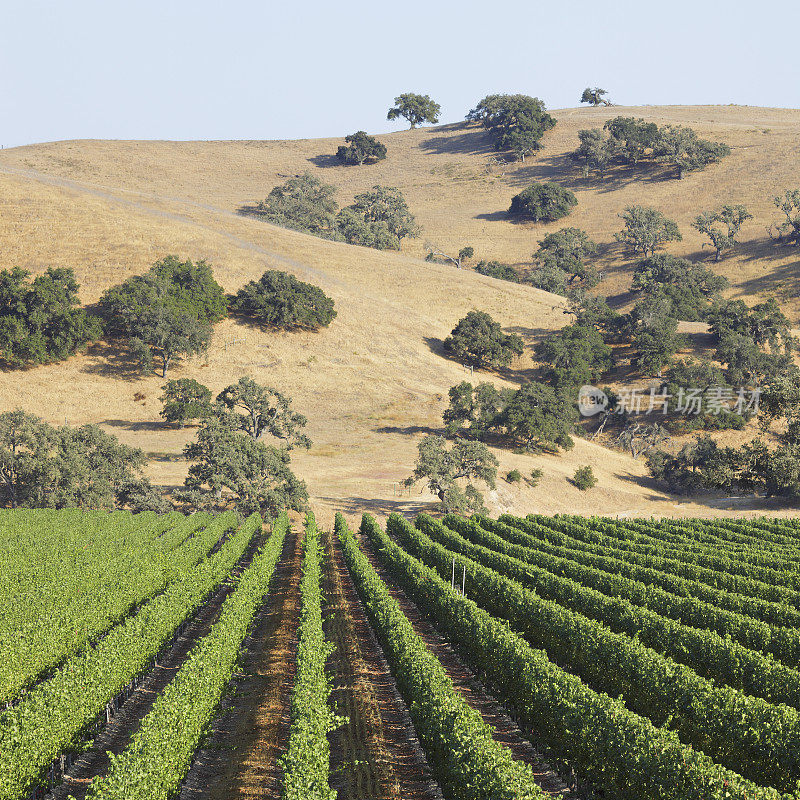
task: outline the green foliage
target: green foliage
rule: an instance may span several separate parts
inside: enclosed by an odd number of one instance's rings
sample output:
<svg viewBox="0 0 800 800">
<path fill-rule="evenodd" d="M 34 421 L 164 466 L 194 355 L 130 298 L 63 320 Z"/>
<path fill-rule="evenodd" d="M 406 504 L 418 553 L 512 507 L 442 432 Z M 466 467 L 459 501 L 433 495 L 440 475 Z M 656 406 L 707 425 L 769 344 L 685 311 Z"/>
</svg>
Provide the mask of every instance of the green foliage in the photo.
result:
<svg viewBox="0 0 800 800">
<path fill-rule="evenodd" d="M 163 405 L 161 415 L 167 422 L 178 423 L 181 428 L 189 421 L 204 418 L 211 410 L 211 391 L 205 386 L 193 379 L 187 378 L 169 380 L 162 388 L 163 392 L 160 400 Z"/>
<path fill-rule="evenodd" d="M 688 127 L 667 125 L 660 128 L 658 139 L 654 148 L 654 155 L 656 160 L 667 163 L 676 167 L 678 177 L 682 179 L 687 171 L 693 171 L 700 170 L 712 163 L 717 163 L 724 157 L 730 154 L 730 148 L 727 144 L 700 139 L 694 130 Z"/>
<path fill-rule="evenodd" d="M 307 418 L 291 409 L 291 399 L 273 388 L 262 386 L 249 377 L 244 376 L 236 383 L 228 386 L 216 397 L 219 407 L 229 410 L 229 414 L 217 413 L 217 417 L 230 416 L 230 421 L 254 440 L 259 440 L 265 433 L 284 443 L 285 448 L 290 451 L 295 445 L 308 449 L 311 445 L 311 440 L 300 431 L 307 423 Z"/>
<path fill-rule="evenodd" d="M 189 507 L 205 510 L 217 510 L 232 505 L 241 513 L 275 516 L 285 509 L 306 510 L 308 496 L 305 484 L 289 469 L 290 457 L 287 450 L 269 445 L 243 433 L 235 416 L 212 415 L 202 422 L 195 441 L 187 444 L 184 451 L 188 460 L 192 461 L 185 483 L 185 491 L 177 495 L 177 499 Z"/>
<path fill-rule="evenodd" d="M 321 181 L 310 173 L 306 173 L 301 176 L 291 178 L 281 185 L 273 188 L 266 199 L 258 203 L 254 212 L 268 222 L 284 227 L 301 231 L 325 238 L 335 238 L 337 204 L 334 198 L 335 188 Z"/>
<path fill-rule="evenodd" d="M 697 216 L 692 225 L 695 229 L 704 234 L 710 239 L 715 252 L 715 262 L 721 261 L 723 251 L 732 250 L 736 243 L 736 238 L 744 222 L 753 218 L 744 205 L 724 205 L 720 210 L 711 212 L 704 212 Z"/>
<path fill-rule="evenodd" d="M 428 123 L 435 124 L 438 120 L 441 110 L 440 105 L 432 100 L 428 95 L 422 95 L 411 93 L 404 93 L 394 98 L 395 105 L 388 110 L 387 120 L 392 121 L 401 117 L 406 119 L 409 123 L 413 130 L 417 125 Z"/>
<path fill-rule="evenodd" d="M 79 307 L 78 286 L 72 269 L 50 268 L 29 282 L 30 272 L 16 267 L 0 272 L 0 359 L 10 366 L 22 366 L 28 364 L 41 364 L 64 360 L 102 335 L 100 321 Z"/>
<path fill-rule="evenodd" d="M 620 150 L 619 142 L 614 138 L 604 134 L 603 130 L 597 128 L 579 130 L 578 134 L 580 145 L 571 155 L 572 159 L 582 165 L 583 176 L 587 178 L 592 171 L 599 173 L 601 178 L 605 178 L 607 171 L 619 156 Z"/>
<path fill-rule="evenodd" d="M 385 145 L 362 130 L 345 137 L 346 146 L 340 146 L 337 151 L 337 158 L 346 165 L 362 165 L 367 161 L 377 162 L 386 158 L 387 152 Z"/>
<path fill-rule="evenodd" d="M 540 288 L 560 294 L 566 295 L 575 282 L 579 280 L 583 288 L 592 288 L 600 282 L 599 272 L 592 266 L 586 264 L 586 259 L 596 253 L 598 247 L 583 230 L 572 227 L 568 227 L 547 235 L 539 243 L 539 247 L 533 258 L 538 267 L 530 271 L 526 281 Z"/>
<path fill-rule="evenodd" d="M 668 315 L 680 320 L 692 321 L 702 319 L 709 306 L 709 301 L 716 299 L 729 282 L 725 277 L 717 275 L 702 265 L 668 254 L 657 254 L 641 260 L 635 269 L 631 290 L 636 293 L 640 293 L 651 299 L 660 298 L 669 306 Z"/>
<path fill-rule="evenodd" d="M 686 338 L 677 332 L 678 322 L 671 314 L 671 304 L 662 298 L 636 304 L 633 313 L 634 324 L 632 336 L 632 342 L 636 351 L 635 365 L 643 374 L 659 375 L 674 354 L 686 345 Z"/>
<path fill-rule="evenodd" d="M 322 615 L 321 566 L 320 535 L 312 512 L 307 513 L 303 545 L 303 572 L 300 584 L 301 606 L 298 634 L 297 668 L 290 709 L 291 722 L 286 752 L 278 761 L 282 773 L 280 799 L 285 800 L 335 800 L 338 794 L 330 788 L 330 749 L 328 734 L 339 726 L 343 719 L 335 717 L 328 704 L 332 683 L 326 672 L 326 660 L 335 649 L 325 638 Z"/>
<path fill-rule="evenodd" d="M 533 468 L 530 472 L 528 477 L 526 480 L 531 488 L 536 488 L 539 484 L 543 475 L 543 470 L 540 468 Z"/>
<path fill-rule="evenodd" d="M 588 87 L 583 90 L 580 100 L 581 103 L 586 103 L 596 107 L 602 105 L 611 105 L 611 103 L 603 97 L 608 94 L 607 90 L 598 87 L 592 88 Z"/>
<path fill-rule="evenodd" d="M 778 225 L 781 237 L 786 236 L 789 242 L 792 242 L 796 245 L 800 245 L 800 189 L 786 190 L 784 197 L 776 196 L 773 201 L 775 206 L 784 213 L 786 219 Z"/>
<path fill-rule="evenodd" d="M 576 469 L 572 479 L 573 485 L 580 490 L 584 491 L 597 485 L 597 479 L 590 465 L 586 465 Z"/>
<path fill-rule="evenodd" d="M 557 220 L 567 216 L 578 203 L 577 199 L 571 191 L 551 182 L 533 184 L 512 198 L 509 214 L 529 219 L 536 222 L 543 221 L 547 222 Z"/>
<path fill-rule="evenodd" d="M 545 132 L 553 128 L 557 121 L 547 113 L 545 104 L 537 98 L 519 95 L 490 95 L 484 98 L 467 115 L 466 120 L 479 122 L 490 131 L 496 150 L 512 150 L 520 160 L 541 147 L 541 140 Z"/>
<path fill-rule="evenodd" d="M 264 273 L 258 281 L 251 281 L 239 290 L 232 303 L 232 310 L 243 315 L 250 317 L 269 327 L 287 330 L 296 329 L 316 330 L 329 325 L 336 316 L 334 301 L 325 294 L 319 287 L 300 281 L 292 275 L 282 271 L 270 270 Z"/>
<path fill-rule="evenodd" d="M 542 450 L 570 449 L 574 443 L 570 436 L 577 415 L 574 404 L 574 399 L 543 383 L 532 381 L 524 384 L 513 394 L 498 417 L 496 423 L 497 427 L 512 444 L 522 446 L 534 452 Z"/>
<path fill-rule="evenodd" d="M 520 279 L 517 272 L 511 265 L 499 262 L 495 260 L 488 261 L 484 260 L 480 260 L 475 267 L 475 272 L 495 278 L 512 282 L 519 283 Z"/>
<path fill-rule="evenodd" d="M 78 428 L 50 426 L 36 416 L 18 410 L 0 414 L 0 484 L 3 490 L 2 504 L 14 508 L 21 506 L 39 508 L 123 508 L 125 497 L 138 487 L 137 510 L 142 510 L 142 495 L 150 486 L 140 473 L 146 462 L 142 451 L 120 443 L 117 438 L 90 424 Z M 156 510 L 162 510 L 163 502 L 151 495 Z"/>
<path fill-rule="evenodd" d="M 479 367 L 498 368 L 510 364 L 514 357 L 520 356 L 523 351 L 523 340 L 516 334 L 504 334 L 499 324 L 487 312 L 471 311 L 460 320 L 444 343 L 445 351 L 467 364 Z"/>
<path fill-rule="evenodd" d="M 627 207 L 624 214 L 619 215 L 625 223 L 624 228 L 621 232 L 614 234 L 616 240 L 622 242 L 628 251 L 634 254 L 654 255 L 656 250 L 663 246 L 666 242 L 682 240 L 677 224 L 655 209 L 639 205 Z"/>
<path fill-rule="evenodd" d="M 162 377 L 166 377 L 167 370 L 174 358 L 196 354 L 206 349 L 210 340 L 212 324 L 227 316 L 227 303 L 224 292 L 214 279 L 210 266 L 204 260 L 194 263 L 189 260 L 182 262 L 175 256 L 170 256 L 156 263 L 145 275 L 132 277 L 105 292 L 100 302 L 108 333 L 125 338 L 134 353 L 139 356 L 143 369 L 152 370 L 154 358 L 159 360 Z"/>
<path fill-rule="evenodd" d="M 572 324 L 543 338 L 535 347 L 537 358 L 544 367 L 546 380 L 557 389 L 572 390 L 582 385 L 597 381 L 612 365 L 612 349 L 605 344 L 600 333 L 594 327 Z"/>
<path fill-rule="evenodd" d="M 522 473 L 517 469 L 512 469 L 507 473 L 506 477 L 506 481 L 510 483 L 520 483 L 522 479 Z"/>
<path fill-rule="evenodd" d="M 509 389 L 498 390 L 492 383 L 485 382 L 473 387 L 471 383 L 464 381 L 449 390 L 450 404 L 443 414 L 447 437 L 461 436 L 482 440 L 495 429 L 498 417 L 513 394 L 513 390 Z"/>
<path fill-rule="evenodd" d="M 416 237 L 419 233 L 419 229 L 399 188 L 376 185 L 372 190 L 355 196 L 353 204 L 342 211 L 349 210 L 362 219 L 368 227 L 375 226 L 382 226 L 397 240 L 397 246 L 391 249 L 399 249 L 399 242 L 406 237 Z M 346 241 L 353 243 L 344 231 L 342 232 Z"/>
<path fill-rule="evenodd" d="M 458 441 L 449 448 L 444 437 L 429 435 L 421 440 L 418 446 L 418 457 L 413 474 L 405 482 L 410 486 L 422 479 L 439 499 L 445 512 L 472 513 L 483 509 L 483 497 L 473 484 L 472 480 L 479 480 L 494 488 L 498 461 L 483 443 L 471 441 Z M 458 481 L 466 482 L 466 487 L 462 489 Z"/>
</svg>

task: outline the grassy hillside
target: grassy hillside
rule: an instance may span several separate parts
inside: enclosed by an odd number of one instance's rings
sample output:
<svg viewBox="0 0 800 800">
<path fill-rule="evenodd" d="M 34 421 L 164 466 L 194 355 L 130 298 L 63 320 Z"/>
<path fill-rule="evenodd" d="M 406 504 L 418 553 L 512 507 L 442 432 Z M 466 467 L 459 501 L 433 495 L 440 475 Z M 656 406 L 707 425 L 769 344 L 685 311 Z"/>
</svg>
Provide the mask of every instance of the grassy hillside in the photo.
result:
<svg viewBox="0 0 800 800">
<path fill-rule="evenodd" d="M 0 268 L 22 266 L 37 272 L 51 265 L 74 267 L 86 303 L 95 302 L 106 287 L 146 268 L 167 253 L 210 260 L 223 287 L 231 292 L 269 268 L 282 268 L 321 286 L 335 299 L 339 315 L 330 328 L 318 334 L 268 334 L 230 320 L 218 325 L 208 357 L 187 362 L 172 373 L 196 377 L 216 391 L 244 374 L 287 391 L 308 419 L 314 448 L 294 461 L 324 518 L 331 507 L 385 510 L 419 505 L 429 496 L 396 497 L 394 483 L 409 474 L 419 434 L 439 425 L 448 388 L 466 376 L 462 367 L 441 357 L 441 340 L 471 307 L 485 310 L 530 342 L 567 322 L 561 297 L 422 261 L 425 241 L 451 251 L 471 243 L 479 257 L 526 262 L 544 233 L 561 225 L 517 225 L 504 218 L 511 196 L 532 180 L 555 179 L 575 190 L 580 204 L 567 223 L 585 228 L 601 245 L 602 268 L 609 274 L 603 290 L 624 302 L 631 266 L 612 239 L 623 207 L 636 202 L 654 205 L 678 222 L 685 237 L 670 253 L 701 257 L 701 237 L 688 226 L 698 212 L 729 202 L 745 203 L 756 218 L 744 227 L 740 249 L 716 267 L 731 280 L 730 296 L 778 298 L 794 322 L 800 313 L 797 251 L 768 242 L 764 228 L 779 218 L 771 196 L 800 184 L 800 112 L 736 107 L 561 110 L 540 154 L 520 165 L 491 165 L 494 154 L 481 128 L 452 125 L 385 135 L 389 159 L 371 167 L 339 167 L 331 158 L 341 140 L 278 142 L 64 142 L 5 150 L 0 155 Z M 160 425 L 160 378 L 138 376 L 118 352 L 100 345 L 62 364 L 0 374 L 0 407 L 20 406 L 56 423 L 97 422 L 151 454 L 153 479 L 169 486 L 180 483 L 186 468 L 179 451 L 192 434 Z M 240 215 L 236 210 L 262 199 L 275 184 L 306 170 L 339 187 L 339 204 L 376 183 L 400 186 L 424 231 L 400 253 L 385 253 L 314 239 Z M 580 439 L 572 452 L 556 458 L 501 454 L 501 472 L 543 466 L 546 476 L 536 490 L 513 488 L 502 482 L 489 499 L 492 510 L 666 513 L 705 513 L 711 506 L 677 503 L 647 485 L 643 464 Z M 577 129 L 597 125 L 618 112 L 666 123 L 692 124 L 702 136 L 727 142 L 734 150 L 728 159 L 680 181 L 654 176 L 585 182 L 565 155 L 577 145 Z M 585 462 L 593 465 L 601 485 L 582 494 L 563 479 Z M 509 379 L 521 379 L 530 363 L 524 358 Z"/>
</svg>

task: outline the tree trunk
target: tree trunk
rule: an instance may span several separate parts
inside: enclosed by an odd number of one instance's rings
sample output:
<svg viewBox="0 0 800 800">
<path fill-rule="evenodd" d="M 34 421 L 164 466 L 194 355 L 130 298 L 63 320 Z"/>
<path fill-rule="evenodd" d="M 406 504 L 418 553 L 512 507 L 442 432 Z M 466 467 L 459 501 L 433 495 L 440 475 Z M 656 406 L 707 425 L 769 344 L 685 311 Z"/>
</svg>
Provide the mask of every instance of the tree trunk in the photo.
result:
<svg viewBox="0 0 800 800">
<path fill-rule="evenodd" d="M 163 362 L 162 377 L 165 378 L 167 374 L 167 371 L 169 366 L 170 360 L 169 356 L 165 355 L 163 357 Z"/>
<path fill-rule="evenodd" d="M 715 262 L 719 262 L 721 259 L 721 251 L 718 247 L 717 251 L 716 249 Z"/>
</svg>

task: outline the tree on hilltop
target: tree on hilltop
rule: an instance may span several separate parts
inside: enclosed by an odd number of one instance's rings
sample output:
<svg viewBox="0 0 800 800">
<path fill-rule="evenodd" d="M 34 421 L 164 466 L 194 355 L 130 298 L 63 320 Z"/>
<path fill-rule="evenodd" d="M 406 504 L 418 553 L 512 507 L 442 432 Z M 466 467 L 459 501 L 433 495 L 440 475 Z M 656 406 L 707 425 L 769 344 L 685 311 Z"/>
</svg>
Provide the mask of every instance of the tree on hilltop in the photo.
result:
<svg viewBox="0 0 800 800">
<path fill-rule="evenodd" d="M 428 95 L 421 95 L 413 93 L 404 93 L 394 98 L 395 105 L 388 110 L 387 120 L 392 121 L 401 117 L 406 119 L 410 124 L 412 130 L 419 124 L 429 123 L 434 124 L 438 122 L 441 109 L 440 105 L 432 100 Z"/>
<path fill-rule="evenodd" d="M 581 103 L 587 103 L 593 106 L 598 106 L 602 105 L 609 106 L 611 105 L 610 101 L 606 100 L 604 96 L 608 94 L 607 90 L 598 87 L 592 88 L 587 87 L 583 91 L 580 100 Z"/>
</svg>

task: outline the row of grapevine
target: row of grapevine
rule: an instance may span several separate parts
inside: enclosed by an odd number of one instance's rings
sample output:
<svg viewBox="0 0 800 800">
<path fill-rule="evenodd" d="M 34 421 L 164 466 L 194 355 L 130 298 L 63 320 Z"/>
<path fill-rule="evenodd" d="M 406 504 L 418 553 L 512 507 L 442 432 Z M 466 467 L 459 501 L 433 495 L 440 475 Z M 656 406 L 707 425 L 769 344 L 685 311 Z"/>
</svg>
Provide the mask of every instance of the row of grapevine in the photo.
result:
<svg viewBox="0 0 800 800">
<path fill-rule="evenodd" d="M 707 603 L 780 626 L 789 626 L 800 608 L 800 594 L 787 590 L 787 596 L 763 597 L 778 589 L 754 582 L 748 585 L 727 586 L 727 578 L 736 578 L 719 573 L 712 576 L 696 574 L 691 567 L 687 575 L 680 562 L 660 557 L 624 554 L 607 545 L 584 542 L 574 536 L 579 526 L 573 524 L 569 534 L 526 520 L 519 520 L 504 514 L 497 522 L 483 516 L 477 518 L 481 526 L 505 536 L 510 529 L 515 529 L 527 535 L 529 544 L 544 553 L 580 563 L 590 567 L 662 588 L 676 595 L 694 597 Z"/>
<path fill-rule="evenodd" d="M 774 800 L 781 796 L 775 789 L 759 786 L 680 742 L 676 732 L 654 726 L 652 722 L 630 711 L 623 702 L 591 690 L 576 676 L 565 672 L 500 621 L 451 588 L 438 574 L 401 549 L 380 529 L 371 517 L 365 515 L 361 530 L 370 538 L 381 560 L 426 614 L 432 616 L 479 673 L 486 674 L 525 727 L 536 731 L 546 743 L 607 791 L 623 793 L 625 797 L 646 800 L 668 797 L 678 800 Z M 394 514 L 389 520 L 393 529 L 408 524 Z M 615 669 L 617 664 L 608 664 L 609 671 Z"/>
<path fill-rule="evenodd" d="M 94 647 L 89 648 L 70 659 L 49 679 L 38 685 L 21 699 L 17 705 L 0 712 L 0 750 L 4 766 L 0 773 L 0 800 L 16 800 L 24 797 L 39 783 L 52 761 L 63 753 L 79 745 L 83 732 L 92 726 L 111 698 L 125 689 L 132 680 L 149 668 L 157 654 L 174 636 L 180 625 L 202 604 L 209 593 L 225 579 L 233 566 L 242 556 L 260 525 L 260 518 L 253 514 L 216 553 L 202 562 L 183 578 L 171 584 L 166 591 L 144 605 L 137 613 L 115 628 Z M 219 529 L 235 526 L 237 520 L 232 513 L 217 517 Z"/>
<path fill-rule="evenodd" d="M 529 767 L 513 759 L 509 750 L 494 740 L 491 729 L 484 723 L 479 713 L 470 708 L 453 686 L 440 662 L 425 646 L 361 550 L 341 515 L 336 516 L 336 530 L 346 564 L 395 677 L 400 691 L 409 708 L 415 729 L 437 779 L 447 797 L 453 800 L 539 800 L 543 796 Z"/>
<path fill-rule="evenodd" d="M 161 593 L 170 582 L 182 576 L 208 554 L 221 535 L 219 527 L 210 523 L 199 535 L 196 530 L 210 520 L 206 515 L 184 518 L 167 530 L 163 530 L 164 520 L 149 520 L 150 525 L 127 535 L 125 547 L 114 560 L 106 548 L 84 545 L 85 560 L 64 570 L 50 570 L 50 576 L 60 578 L 56 586 L 50 581 L 40 581 L 35 593 L 18 589 L 12 599 L 10 587 L 6 585 L 0 603 L 7 611 L 0 620 L 0 701 L 9 701 L 69 657 L 105 633 L 144 602 Z M 33 559 L 31 553 L 18 557 L 20 561 Z M 102 581 L 91 581 L 90 576 L 102 574 Z"/>
<path fill-rule="evenodd" d="M 668 722 L 686 742 L 747 777 L 788 791 L 800 777 L 800 714 L 796 709 L 772 704 L 710 681 L 625 634 L 614 633 L 600 623 L 543 598 L 515 581 L 469 558 L 461 557 L 471 577 L 470 596 L 489 613 L 506 620 L 535 647 L 541 647 L 552 661 L 566 666 L 593 688 L 623 698 L 627 707 L 660 726 Z M 449 543 L 468 545 L 442 525 L 422 514 L 417 529 L 395 517 L 390 530 L 407 551 L 438 571 L 443 578 L 449 575 L 453 553 L 427 536 L 432 531 Z M 491 554 L 484 548 L 484 555 L 502 570 L 505 556 Z"/>
<path fill-rule="evenodd" d="M 800 573 L 792 570 L 781 571 L 745 563 L 721 554 L 701 556 L 690 552 L 670 550 L 666 555 L 639 554 L 624 545 L 625 532 L 620 530 L 616 522 L 589 518 L 582 523 L 571 522 L 565 518 L 536 516 L 531 521 L 584 540 L 595 530 L 601 532 L 607 539 L 602 543 L 615 548 L 615 555 L 624 552 L 620 557 L 628 558 L 639 563 L 639 559 L 652 559 L 659 562 L 667 562 L 667 570 L 693 577 L 697 575 L 707 576 L 712 584 L 729 588 L 723 584 L 755 583 L 771 589 L 770 594 L 755 594 L 766 599 L 781 601 L 784 594 L 797 597 L 800 586 Z M 506 521 L 504 514 L 500 521 Z"/>
<path fill-rule="evenodd" d="M 174 796 L 190 767 L 193 756 L 217 709 L 222 695 L 232 676 L 243 641 L 267 593 L 277 563 L 280 557 L 289 522 L 285 514 L 274 523 L 270 538 L 241 576 L 235 588 L 224 602 L 218 619 L 209 634 L 196 644 L 174 678 L 155 702 L 128 746 L 119 756 L 112 758 L 109 773 L 94 782 L 87 796 L 88 800 L 169 800 Z"/>
<path fill-rule="evenodd" d="M 591 571 L 578 565 L 566 564 L 533 548 L 514 544 L 515 530 L 496 525 L 507 534 L 502 537 L 479 526 L 476 521 L 448 515 L 444 521 L 448 529 L 461 535 L 448 535 L 446 528 L 418 517 L 418 526 L 437 541 L 533 588 L 539 595 L 601 622 L 614 631 L 636 637 L 644 644 L 692 668 L 699 674 L 774 703 L 786 703 L 800 710 L 800 672 L 738 642 L 702 627 L 702 617 L 694 628 L 623 599 L 630 596 L 627 579 L 608 574 L 602 582 L 596 581 Z"/>
<path fill-rule="evenodd" d="M 332 791 L 329 784 L 330 762 L 330 749 L 327 735 L 340 723 L 328 706 L 331 684 L 325 669 L 326 660 L 334 648 L 325 639 L 322 620 L 322 599 L 320 586 L 321 564 L 320 536 L 313 513 L 307 514 L 303 546 L 303 574 L 301 582 L 301 608 L 296 678 L 291 701 L 291 723 L 287 751 L 280 760 L 282 775 L 281 800 L 335 800 L 336 792 Z"/>
</svg>

